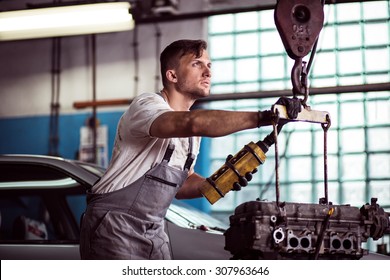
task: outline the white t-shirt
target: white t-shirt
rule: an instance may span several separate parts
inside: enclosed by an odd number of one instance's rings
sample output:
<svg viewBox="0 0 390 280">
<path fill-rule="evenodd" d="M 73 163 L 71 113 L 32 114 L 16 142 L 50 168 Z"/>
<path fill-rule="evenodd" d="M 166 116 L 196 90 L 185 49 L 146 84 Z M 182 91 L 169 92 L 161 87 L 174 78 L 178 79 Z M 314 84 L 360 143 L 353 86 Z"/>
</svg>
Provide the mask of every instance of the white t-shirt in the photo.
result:
<svg viewBox="0 0 390 280">
<path fill-rule="evenodd" d="M 168 144 L 171 142 L 176 146 L 168 165 L 181 170 L 182 171 L 189 151 L 189 138 L 157 138 L 150 136 L 150 129 L 151 125 L 156 118 L 162 114 L 169 111 L 173 111 L 160 94 L 152 93 L 145 93 L 136 97 L 132 102 L 126 112 L 122 115 L 118 125 L 111 161 L 105 173 L 97 184 L 91 189 L 95 193 L 105 193 L 120 189 L 125 187 L 132 183 L 142 176 L 150 169 L 161 162 L 166 151 Z M 199 154 L 200 141 L 200 137 L 193 137 L 193 144 L 192 153 L 195 157 Z M 195 163 L 195 159 L 192 167 L 192 169 Z"/>
</svg>

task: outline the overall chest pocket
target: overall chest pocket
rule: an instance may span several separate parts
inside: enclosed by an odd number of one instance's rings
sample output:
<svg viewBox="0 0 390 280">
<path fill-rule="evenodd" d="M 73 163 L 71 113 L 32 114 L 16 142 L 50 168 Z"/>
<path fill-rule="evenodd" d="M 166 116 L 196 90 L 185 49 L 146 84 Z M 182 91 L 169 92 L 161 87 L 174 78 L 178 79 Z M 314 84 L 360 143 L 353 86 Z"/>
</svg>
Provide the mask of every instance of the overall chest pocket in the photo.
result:
<svg viewBox="0 0 390 280">
<path fill-rule="evenodd" d="M 150 180 L 155 181 L 159 183 L 167 185 L 173 187 L 177 187 L 177 184 L 161 178 L 150 174 L 145 175 L 146 178 Z"/>
</svg>

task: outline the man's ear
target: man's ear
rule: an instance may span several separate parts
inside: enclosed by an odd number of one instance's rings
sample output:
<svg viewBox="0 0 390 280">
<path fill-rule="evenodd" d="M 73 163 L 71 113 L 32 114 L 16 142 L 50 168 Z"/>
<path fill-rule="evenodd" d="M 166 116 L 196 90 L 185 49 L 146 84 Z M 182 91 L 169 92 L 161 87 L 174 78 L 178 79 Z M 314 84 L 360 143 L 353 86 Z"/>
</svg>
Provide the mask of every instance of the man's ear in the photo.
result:
<svg viewBox="0 0 390 280">
<path fill-rule="evenodd" d="M 169 70 L 166 72 L 166 76 L 169 81 L 175 83 L 177 82 L 177 78 L 174 70 Z"/>
</svg>

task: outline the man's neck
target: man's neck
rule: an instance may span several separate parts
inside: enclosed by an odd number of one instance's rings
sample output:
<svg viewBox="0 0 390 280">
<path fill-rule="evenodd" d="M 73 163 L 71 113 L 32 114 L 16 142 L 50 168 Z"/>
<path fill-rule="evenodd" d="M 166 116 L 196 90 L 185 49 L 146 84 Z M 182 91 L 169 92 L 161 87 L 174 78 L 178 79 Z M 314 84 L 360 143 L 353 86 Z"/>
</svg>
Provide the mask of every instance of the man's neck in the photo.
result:
<svg viewBox="0 0 390 280">
<path fill-rule="evenodd" d="M 168 91 L 165 87 L 162 91 L 161 89 L 161 94 L 164 99 L 174 111 L 188 111 L 194 103 L 196 101 L 189 98 L 188 97 L 188 96 L 182 93 L 178 92 L 174 90 L 170 90 Z"/>
</svg>

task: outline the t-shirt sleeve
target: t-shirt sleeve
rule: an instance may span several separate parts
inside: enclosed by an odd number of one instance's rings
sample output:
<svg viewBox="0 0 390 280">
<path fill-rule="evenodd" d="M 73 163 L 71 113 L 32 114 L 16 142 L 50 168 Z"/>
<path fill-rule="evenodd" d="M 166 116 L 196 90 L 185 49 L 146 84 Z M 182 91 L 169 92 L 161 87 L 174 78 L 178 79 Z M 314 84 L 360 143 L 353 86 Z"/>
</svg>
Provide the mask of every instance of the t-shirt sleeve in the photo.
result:
<svg viewBox="0 0 390 280">
<path fill-rule="evenodd" d="M 166 112 L 172 111 L 172 110 L 162 97 L 156 94 L 144 94 L 132 102 L 128 110 L 125 115 L 125 122 L 121 125 L 125 125 L 124 129 L 133 137 L 150 137 L 150 128 L 153 122 L 157 117 Z"/>
</svg>

